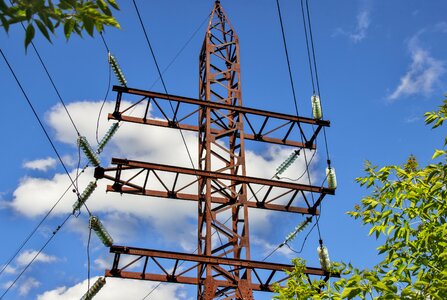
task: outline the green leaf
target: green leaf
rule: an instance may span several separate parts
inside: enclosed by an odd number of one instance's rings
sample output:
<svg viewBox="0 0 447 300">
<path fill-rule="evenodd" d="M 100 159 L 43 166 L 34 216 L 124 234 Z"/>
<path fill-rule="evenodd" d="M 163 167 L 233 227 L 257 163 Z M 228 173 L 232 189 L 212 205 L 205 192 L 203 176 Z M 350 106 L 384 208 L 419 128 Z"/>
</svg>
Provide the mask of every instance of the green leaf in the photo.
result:
<svg viewBox="0 0 447 300">
<path fill-rule="evenodd" d="M 107 1 L 111 6 L 117 10 L 119 10 L 119 7 L 115 0 L 107 0 Z"/>
<path fill-rule="evenodd" d="M 6 32 L 10 31 L 9 30 L 9 23 L 3 15 L 0 15 L 0 20 L 2 24 L 2 25 L 5 29 Z"/>
<path fill-rule="evenodd" d="M 38 27 L 40 31 L 51 44 L 51 39 L 49 35 L 48 31 L 46 27 L 41 21 L 37 20 L 35 20 L 35 22 Z"/>
<path fill-rule="evenodd" d="M 87 17 L 83 19 L 84 25 L 84 27 L 87 32 L 90 36 L 93 36 L 94 31 L 94 27 L 95 25 L 93 21 L 93 20 L 88 17 Z"/>
<path fill-rule="evenodd" d="M 434 155 L 433 153 L 432 159 L 436 159 L 438 157 L 442 155 L 445 155 L 446 153 L 446 151 L 442 150 L 437 150 L 436 148 Z"/>
<path fill-rule="evenodd" d="M 104 0 L 97 0 L 97 3 L 99 7 L 104 13 L 105 14 L 108 16 L 112 16 L 112 13 L 107 4 Z"/>
<path fill-rule="evenodd" d="M 358 295 L 361 291 L 361 289 L 357 287 L 345 287 L 341 295 L 341 298 L 344 299 L 346 298 L 351 299 Z"/>
<path fill-rule="evenodd" d="M 27 29 L 26 27 L 25 44 L 25 48 L 26 50 L 29 44 L 30 44 L 33 39 L 35 35 L 35 30 L 32 24 L 28 24 Z"/>
<path fill-rule="evenodd" d="M 64 33 L 67 40 L 68 40 L 71 35 L 76 24 L 76 22 L 72 19 L 70 19 L 66 21 L 64 25 Z"/>
</svg>

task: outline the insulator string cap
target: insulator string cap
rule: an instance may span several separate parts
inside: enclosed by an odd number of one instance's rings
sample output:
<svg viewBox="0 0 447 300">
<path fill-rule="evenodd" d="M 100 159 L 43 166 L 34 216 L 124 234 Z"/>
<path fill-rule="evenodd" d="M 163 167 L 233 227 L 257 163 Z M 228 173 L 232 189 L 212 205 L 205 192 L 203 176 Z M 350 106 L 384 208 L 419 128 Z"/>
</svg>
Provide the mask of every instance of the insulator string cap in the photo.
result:
<svg viewBox="0 0 447 300">
<path fill-rule="evenodd" d="M 88 293 L 84 294 L 80 300 L 91 300 L 100 290 L 106 283 L 106 281 L 104 277 L 100 277 L 87 292 Z"/>
<path fill-rule="evenodd" d="M 88 140 L 83 136 L 79 136 L 77 142 L 79 147 L 81 148 L 85 155 L 93 166 L 98 167 L 100 164 L 99 158 L 98 157 L 88 142 Z"/>
<path fill-rule="evenodd" d="M 115 134 L 119 127 L 119 123 L 117 122 L 116 122 L 111 125 L 111 126 L 102 139 L 98 145 L 97 151 L 96 151 L 98 154 L 102 152 L 105 146 L 110 140 L 114 134 Z"/>
<path fill-rule="evenodd" d="M 321 244 L 317 247 L 317 252 L 318 254 L 321 267 L 324 271 L 329 272 L 331 267 L 331 263 L 327 247 L 326 247 Z"/>
<path fill-rule="evenodd" d="M 294 230 L 287 236 L 285 240 L 281 245 L 280 247 L 287 243 L 291 241 L 296 237 L 298 233 L 303 231 L 308 225 L 311 221 L 312 219 L 313 218 L 309 217 L 307 218 L 296 226 Z"/>
<path fill-rule="evenodd" d="M 108 61 L 116 77 L 122 86 L 126 87 L 127 85 L 127 81 L 120 67 L 116 58 L 109 52 L 108 53 Z"/>
<path fill-rule="evenodd" d="M 322 110 L 320 98 L 318 95 L 314 94 L 311 98 L 312 110 L 312 112 L 314 119 L 322 119 Z"/>
<path fill-rule="evenodd" d="M 277 171 L 275 175 L 276 178 L 279 178 L 280 173 L 281 174 L 293 164 L 299 155 L 300 154 L 300 150 L 294 150 L 294 152 L 282 163 L 281 164 L 276 170 Z"/>
<path fill-rule="evenodd" d="M 80 196 L 79 195 L 78 200 L 74 203 L 73 208 L 73 213 L 81 208 L 82 206 L 91 195 L 96 188 L 97 186 L 96 181 L 91 181 Z"/>
<path fill-rule="evenodd" d="M 105 228 L 97 216 L 90 216 L 89 223 L 90 228 L 94 230 L 98 237 L 106 247 L 110 247 L 113 243 L 113 239 L 112 238 Z"/>
<path fill-rule="evenodd" d="M 328 186 L 328 187 L 332 189 L 336 189 L 337 187 L 337 183 L 335 169 L 332 167 L 327 167 L 326 170 L 326 175 Z"/>
</svg>

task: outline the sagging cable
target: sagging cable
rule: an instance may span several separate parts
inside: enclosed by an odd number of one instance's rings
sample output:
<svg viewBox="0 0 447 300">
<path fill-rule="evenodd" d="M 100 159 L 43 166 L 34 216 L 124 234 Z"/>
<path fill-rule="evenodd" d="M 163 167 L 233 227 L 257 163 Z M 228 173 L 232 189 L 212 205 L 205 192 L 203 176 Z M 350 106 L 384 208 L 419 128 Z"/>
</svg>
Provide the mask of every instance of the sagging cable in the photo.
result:
<svg viewBox="0 0 447 300">
<path fill-rule="evenodd" d="M 299 233 L 305 229 L 312 220 L 312 218 L 311 217 L 307 217 L 305 220 L 298 224 L 292 232 L 287 236 L 285 240 L 279 247 L 281 247 L 285 245 L 287 243 L 293 240 L 297 235 Z"/>
<path fill-rule="evenodd" d="M 317 252 L 319 257 L 320 264 L 322 269 L 327 272 L 330 272 L 331 264 L 327 247 L 323 246 L 322 240 L 320 240 L 320 244 L 317 248 Z"/>
<path fill-rule="evenodd" d="M 294 150 L 294 151 L 276 170 L 275 178 L 279 179 L 279 175 L 280 175 L 288 168 L 292 165 L 299 155 L 300 153 L 300 149 L 296 150 Z"/>
<path fill-rule="evenodd" d="M 113 243 L 113 239 L 112 238 L 105 228 L 97 216 L 90 216 L 89 224 L 90 228 L 94 230 L 98 237 L 106 247 L 111 247 Z"/>
<path fill-rule="evenodd" d="M 127 81 L 118 63 L 116 58 L 109 52 L 108 53 L 108 61 L 115 75 L 122 86 L 126 87 L 127 85 Z"/>
<path fill-rule="evenodd" d="M 85 136 L 79 136 L 78 139 L 78 146 L 81 148 L 88 159 L 93 166 L 98 167 L 100 164 L 99 158 L 98 157 L 88 142 Z"/>
<path fill-rule="evenodd" d="M 337 185 L 336 175 L 335 170 L 334 168 L 329 166 L 329 167 L 326 168 L 326 174 L 328 186 L 331 189 L 336 189 Z"/>
<path fill-rule="evenodd" d="M 119 127 L 119 123 L 117 122 L 116 122 L 111 125 L 111 126 L 102 139 L 98 145 L 98 147 L 96 153 L 98 154 L 102 152 L 103 150 L 103 149 L 110 140 L 114 134 L 115 134 Z"/>
<path fill-rule="evenodd" d="M 79 196 L 77 201 L 73 204 L 73 213 L 79 210 L 86 201 L 91 195 L 96 188 L 97 186 L 96 181 L 91 181 L 80 196 Z"/>
<path fill-rule="evenodd" d="M 100 277 L 87 292 L 87 293 L 82 296 L 81 300 L 90 300 L 99 292 L 101 288 L 105 285 L 106 281 L 104 277 Z"/>
<path fill-rule="evenodd" d="M 311 98 L 312 110 L 313 118 L 316 119 L 322 119 L 322 109 L 320 97 L 318 95 L 314 94 Z"/>
</svg>

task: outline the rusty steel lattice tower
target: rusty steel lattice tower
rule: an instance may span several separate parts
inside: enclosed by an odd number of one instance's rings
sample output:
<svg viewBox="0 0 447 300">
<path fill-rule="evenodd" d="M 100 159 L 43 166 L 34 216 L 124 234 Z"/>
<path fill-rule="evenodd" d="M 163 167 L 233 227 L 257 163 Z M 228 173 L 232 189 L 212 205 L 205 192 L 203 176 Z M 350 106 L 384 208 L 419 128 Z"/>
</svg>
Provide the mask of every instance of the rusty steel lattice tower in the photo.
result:
<svg viewBox="0 0 447 300">
<path fill-rule="evenodd" d="M 259 209 L 300 214 L 319 215 L 318 206 L 326 195 L 335 193 L 333 189 L 322 187 L 246 176 L 245 153 L 245 140 L 263 142 L 303 149 L 315 149 L 315 141 L 322 128 L 329 125 L 329 121 L 315 119 L 249 108 L 242 106 L 240 74 L 239 41 L 220 4 L 216 0 L 211 16 L 200 56 L 200 69 L 199 99 L 190 98 L 118 86 L 112 87 L 117 93 L 115 111 L 108 117 L 120 121 L 196 132 L 198 136 L 198 169 L 116 158 L 111 159 L 113 167 L 106 168 L 98 167 L 95 171 L 95 178 L 111 180 L 114 184 L 107 186 L 107 191 L 136 195 L 191 201 L 198 203 L 198 253 L 194 254 L 114 245 L 109 248 L 114 255 L 114 261 L 111 269 L 106 271 L 106 276 L 113 277 L 198 285 L 197 298 L 207 300 L 218 298 L 231 299 L 253 299 L 253 291 L 271 292 L 273 283 L 284 283 L 288 276 L 285 271 L 294 269 L 290 265 L 251 260 L 249 236 L 248 209 Z M 329 278 L 330 274 L 319 268 L 306 267 L 305 274 Z M 123 94 L 128 97 L 137 96 L 138 100 L 126 108 L 121 101 Z M 150 110 L 161 115 L 162 119 L 147 116 Z M 131 262 L 123 265 L 122 256 L 132 256 Z M 307 198 L 310 192 L 318 195 L 314 203 Z M 259 187 L 266 187 L 266 192 L 258 195 Z M 313 130 L 304 130 L 305 126 L 314 126 Z M 132 115 L 133 108 L 142 108 L 135 111 L 138 116 Z M 299 142 L 291 137 L 299 137 Z"/>
<path fill-rule="evenodd" d="M 199 194 L 203 196 L 199 201 L 198 232 L 198 254 L 225 256 L 231 255 L 235 259 L 250 259 L 249 229 L 248 222 L 247 191 L 246 183 L 237 187 L 235 180 L 226 183 L 221 182 L 214 184 L 210 177 L 199 181 Z M 213 9 L 200 56 L 200 100 L 221 103 L 234 107 L 242 106 L 240 75 L 239 46 L 238 37 L 222 9 L 218 1 Z M 243 113 L 230 109 L 213 110 L 208 107 L 199 113 L 199 170 L 213 171 L 235 175 L 246 176 L 244 135 L 243 128 Z M 236 294 L 238 298 L 251 299 L 251 292 L 249 286 L 246 282 L 251 282 L 251 274 L 248 270 L 241 279 L 241 273 L 237 270 L 231 275 L 238 284 L 235 290 L 226 294 Z M 205 268 L 199 268 L 199 277 L 205 273 L 206 280 L 204 284 L 200 283 L 198 293 L 199 298 L 214 292 L 213 268 L 209 265 Z M 212 209 L 211 196 L 217 192 L 228 198 L 229 204 Z M 227 236 L 228 242 L 218 246 L 212 244 L 212 228 L 216 229 L 216 234 Z M 218 214 L 226 214 L 231 209 L 231 224 L 227 226 L 218 221 Z"/>
</svg>

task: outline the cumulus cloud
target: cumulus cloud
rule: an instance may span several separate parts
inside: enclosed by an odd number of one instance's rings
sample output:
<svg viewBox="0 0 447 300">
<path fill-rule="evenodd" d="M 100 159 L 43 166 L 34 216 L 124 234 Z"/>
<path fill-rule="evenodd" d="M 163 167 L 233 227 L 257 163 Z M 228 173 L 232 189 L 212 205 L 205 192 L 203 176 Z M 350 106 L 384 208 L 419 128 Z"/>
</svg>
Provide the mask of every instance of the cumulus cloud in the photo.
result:
<svg viewBox="0 0 447 300">
<path fill-rule="evenodd" d="M 24 280 L 21 283 L 18 289 L 20 297 L 21 296 L 25 296 L 29 293 L 31 289 L 39 287 L 41 284 L 39 281 L 34 278 L 30 277 L 29 277 Z"/>
<path fill-rule="evenodd" d="M 54 158 L 48 157 L 44 159 L 41 159 L 25 162 L 23 165 L 24 168 L 35 170 L 43 171 L 47 171 L 48 169 L 55 168 L 56 164 L 56 160 Z"/>
<path fill-rule="evenodd" d="M 435 30 L 438 31 L 445 33 L 447 33 L 447 22 L 443 22 L 445 21 L 441 22 L 440 22 L 435 25 Z"/>
<path fill-rule="evenodd" d="M 348 37 L 352 42 L 357 43 L 361 42 L 363 40 L 367 37 L 367 33 L 371 23 L 371 19 L 370 15 L 371 13 L 369 8 L 362 8 L 359 12 L 356 17 L 356 24 L 354 29 L 352 30 L 346 30 L 341 28 L 337 28 L 335 32 L 335 35 L 342 35 Z"/>
<path fill-rule="evenodd" d="M 98 293 L 94 298 L 99 300 L 104 299 L 110 300 L 119 299 L 141 299 L 147 295 L 157 284 L 152 282 L 133 280 L 125 280 L 113 278 L 106 278 L 106 284 Z M 83 296 L 87 289 L 87 280 L 84 281 L 75 285 L 70 287 L 62 286 L 46 292 L 37 296 L 37 300 L 56 300 L 61 299 L 72 300 L 79 299 Z M 177 300 L 187 299 L 183 290 L 183 286 L 176 284 L 162 284 L 151 294 L 150 299 L 156 300 L 173 299 L 179 299 Z M 99 277 L 93 277 L 90 282 L 94 283 Z"/>
<path fill-rule="evenodd" d="M 21 266 L 25 266 L 26 265 L 35 257 L 38 252 L 35 250 L 27 250 L 23 252 L 17 257 L 17 264 Z M 49 255 L 42 252 L 34 259 L 34 263 L 39 263 L 37 262 L 44 263 L 52 263 L 57 261 L 57 257 L 50 255 Z"/>
<path fill-rule="evenodd" d="M 125 242 L 129 237 L 129 232 L 135 231 L 138 226 L 132 224 L 131 220 L 136 217 L 149 223 L 153 229 L 161 233 L 164 242 L 180 244 L 183 249 L 190 251 L 196 248 L 197 232 L 197 205 L 191 202 L 166 199 L 162 199 L 112 193 L 104 193 L 107 184 L 112 184 L 105 180 L 99 180 L 97 188 L 87 203 L 92 212 L 106 214 L 104 223 L 117 242 Z M 107 165 L 111 156 L 168 164 L 191 167 L 179 131 L 156 127 L 125 123 L 120 128 L 107 147 L 102 156 L 103 165 Z M 67 174 L 59 173 L 50 178 L 24 177 L 13 194 L 13 200 L 10 205 L 14 210 L 28 217 L 35 217 L 44 214 L 55 202 L 70 184 Z M 270 146 L 263 155 L 250 151 L 246 151 L 247 175 L 270 179 L 276 167 L 289 156 L 292 150 L 286 147 Z M 97 102 L 72 102 L 68 107 L 80 131 L 92 144 L 95 139 L 96 115 L 101 103 Z M 74 146 L 76 142 L 76 134 L 65 120 L 66 116 L 62 106 L 56 105 L 47 115 L 47 120 L 53 128 L 58 140 Z M 63 215 L 72 211 L 72 206 L 76 199 L 75 194 L 69 192 L 54 210 L 52 215 Z M 257 228 L 268 227 L 265 221 L 268 211 L 254 209 L 250 211 L 250 225 Z M 296 178 L 305 170 L 305 156 L 301 155 L 294 164 L 283 174 L 287 177 Z M 187 144 L 192 156 L 193 161 L 197 162 L 197 135 L 190 132 L 183 132 Z M 87 168 L 78 181 L 80 193 L 93 178 L 93 168 Z M 107 101 L 103 112 L 112 112 L 115 104 Z M 106 131 L 110 123 L 103 121 L 99 129 L 100 134 Z M 197 186 L 193 185 L 184 192 L 197 193 Z M 159 183 L 151 181 L 151 188 L 162 188 Z M 85 226 L 73 226 L 69 228 L 84 228 L 81 234 L 85 235 L 86 231 Z M 308 178 L 304 176 L 299 182 L 307 183 Z M 267 189 L 260 190 L 259 197 L 263 196 Z M 75 176 L 76 171 L 72 170 L 70 175 Z M 315 183 L 316 177 L 311 178 Z M 123 101 L 123 105 L 129 104 Z M 312 154 L 308 151 L 308 157 Z"/>
<path fill-rule="evenodd" d="M 1 267 L 1 271 L 2 269 L 5 274 L 15 274 L 17 273 L 17 269 L 9 265 L 5 266 L 5 265 Z"/>
<path fill-rule="evenodd" d="M 285 246 L 278 248 L 278 244 L 273 244 L 264 239 L 260 238 L 256 235 L 252 236 L 250 242 L 254 245 L 260 246 L 264 255 L 261 256 L 266 257 L 273 254 L 272 253 L 274 250 L 274 255 L 280 255 L 285 257 L 289 260 L 296 256 L 296 252 L 295 254 L 290 248 Z"/>
<path fill-rule="evenodd" d="M 389 101 L 394 101 L 402 97 L 414 95 L 422 95 L 426 96 L 433 92 L 436 85 L 440 83 L 440 78 L 445 72 L 445 62 L 434 58 L 428 50 L 422 47 L 419 38 L 421 31 L 409 40 L 408 47 L 411 57 L 411 63 L 406 73 L 400 78 L 400 83 L 388 97 Z"/>
</svg>

